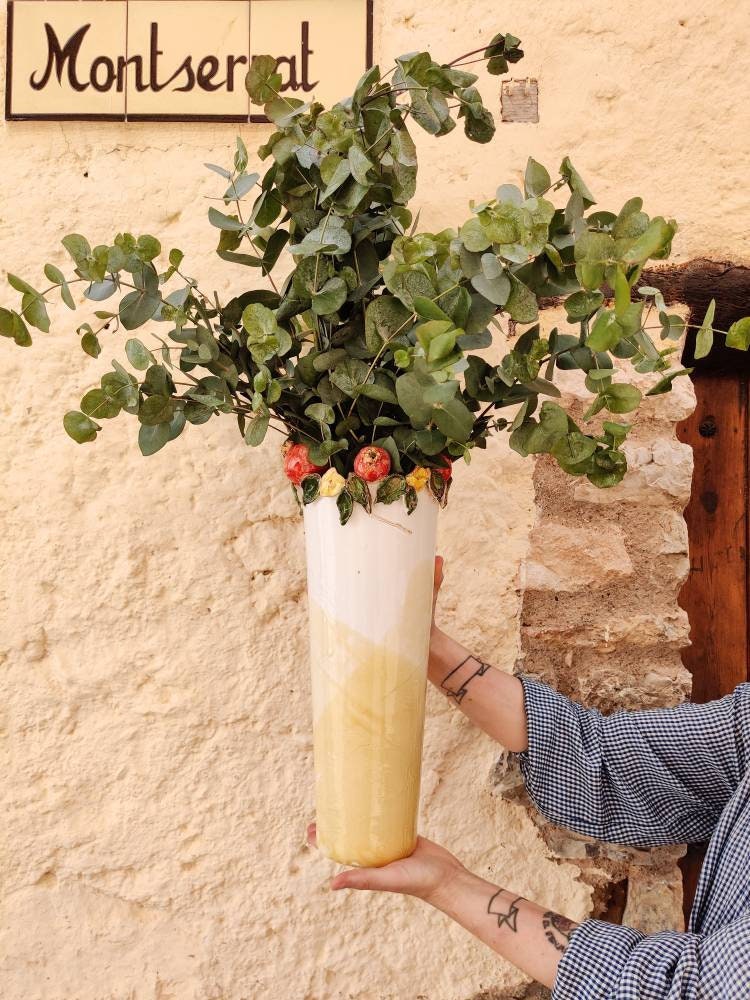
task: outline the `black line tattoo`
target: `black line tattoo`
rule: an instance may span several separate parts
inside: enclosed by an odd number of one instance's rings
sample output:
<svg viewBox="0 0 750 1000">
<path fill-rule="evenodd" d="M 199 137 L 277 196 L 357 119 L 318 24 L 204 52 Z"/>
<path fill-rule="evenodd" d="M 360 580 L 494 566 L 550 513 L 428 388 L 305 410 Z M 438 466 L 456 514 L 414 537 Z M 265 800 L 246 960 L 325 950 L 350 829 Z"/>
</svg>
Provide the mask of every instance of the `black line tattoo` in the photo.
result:
<svg viewBox="0 0 750 1000">
<path fill-rule="evenodd" d="M 467 693 L 468 686 L 474 678 L 485 674 L 490 669 L 490 665 L 479 660 L 470 654 L 464 660 L 448 673 L 441 683 L 441 687 L 448 697 L 453 697 L 458 705 Z M 471 660 L 480 665 L 476 669 L 472 669 Z"/>
<path fill-rule="evenodd" d="M 511 903 L 506 913 L 501 908 L 502 901 L 498 898 L 503 894 L 503 890 L 498 890 L 491 898 L 488 904 L 488 913 L 497 917 L 498 928 L 507 925 L 512 932 L 517 932 L 517 921 L 519 910 L 518 903 L 522 901 L 524 897 L 517 897 Z"/>
<path fill-rule="evenodd" d="M 555 913 L 551 911 L 546 911 L 542 917 L 542 923 L 547 941 L 559 952 L 564 952 L 567 948 L 572 932 L 576 925 L 573 921 L 568 918 Z"/>
</svg>

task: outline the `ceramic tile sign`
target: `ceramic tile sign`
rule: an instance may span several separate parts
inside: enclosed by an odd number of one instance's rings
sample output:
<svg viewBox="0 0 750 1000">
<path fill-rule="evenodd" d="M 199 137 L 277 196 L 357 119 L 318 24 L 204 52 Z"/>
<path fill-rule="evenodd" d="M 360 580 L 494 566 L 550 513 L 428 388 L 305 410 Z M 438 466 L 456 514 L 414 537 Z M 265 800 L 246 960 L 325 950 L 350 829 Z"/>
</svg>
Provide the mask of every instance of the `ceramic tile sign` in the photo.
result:
<svg viewBox="0 0 750 1000">
<path fill-rule="evenodd" d="M 251 106 L 243 82 L 252 54 L 268 53 L 278 57 L 283 80 L 282 92 L 294 97 L 332 103 L 350 93 L 353 85 L 372 61 L 372 0 L 8 0 L 5 119 L 14 120 L 138 120 L 265 121 L 259 108 Z"/>
</svg>

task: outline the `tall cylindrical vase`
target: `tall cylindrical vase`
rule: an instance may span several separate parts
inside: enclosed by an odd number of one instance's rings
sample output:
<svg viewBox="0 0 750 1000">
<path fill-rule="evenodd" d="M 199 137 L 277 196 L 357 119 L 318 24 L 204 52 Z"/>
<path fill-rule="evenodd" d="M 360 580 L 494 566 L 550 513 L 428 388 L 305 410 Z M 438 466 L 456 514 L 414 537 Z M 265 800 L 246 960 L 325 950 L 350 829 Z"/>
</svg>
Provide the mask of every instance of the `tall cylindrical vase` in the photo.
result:
<svg viewBox="0 0 750 1000">
<path fill-rule="evenodd" d="M 341 526 L 335 499 L 321 497 L 304 507 L 307 560 L 313 707 L 316 804 L 318 845 L 325 855 L 345 865 L 378 866 L 410 854 L 416 844 L 433 574 L 438 504 L 425 489 L 411 516 L 402 501 L 391 504 L 374 503 L 371 515 L 357 504 L 348 524 Z"/>
</svg>

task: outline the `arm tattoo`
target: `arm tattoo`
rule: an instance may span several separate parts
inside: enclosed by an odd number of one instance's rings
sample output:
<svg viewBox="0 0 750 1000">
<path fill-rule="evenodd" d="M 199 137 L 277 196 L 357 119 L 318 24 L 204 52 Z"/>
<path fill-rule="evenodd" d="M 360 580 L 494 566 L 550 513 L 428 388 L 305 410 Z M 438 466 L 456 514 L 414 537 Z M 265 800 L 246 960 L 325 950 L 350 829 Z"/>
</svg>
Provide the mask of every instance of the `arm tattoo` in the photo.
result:
<svg viewBox="0 0 750 1000">
<path fill-rule="evenodd" d="M 547 941 L 559 952 L 564 952 L 566 949 L 573 931 L 577 925 L 573 921 L 568 918 L 552 912 L 548 911 L 543 914 L 542 923 Z"/>
<path fill-rule="evenodd" d="M 483 675 L 490 669 L 490 665 L 479 660 L 470 654 L 461 663 L 448 673 L 441 683 L 441 687 L 448 696 L 454 698 L 459 705 L 467 692 L 468 686 L 475 677 Z M 471 660 L 480 665 L 474 669 L 474 664 L 470 663 Z"/>
<path fill-rule="evenodd" d="M 507 925 L 512 932 L 517 932 L 517 921 L 519 910 L 518 903 L 522 901 L 524 897 L 516 897 L 505 910 L 503 907 L 503 902 L 499 897 L 503 895 L 503 890 L 498 890 L 491 898 L 488 904 L 487 913 L 497 917 L 498 928 Z"/>
</svg>

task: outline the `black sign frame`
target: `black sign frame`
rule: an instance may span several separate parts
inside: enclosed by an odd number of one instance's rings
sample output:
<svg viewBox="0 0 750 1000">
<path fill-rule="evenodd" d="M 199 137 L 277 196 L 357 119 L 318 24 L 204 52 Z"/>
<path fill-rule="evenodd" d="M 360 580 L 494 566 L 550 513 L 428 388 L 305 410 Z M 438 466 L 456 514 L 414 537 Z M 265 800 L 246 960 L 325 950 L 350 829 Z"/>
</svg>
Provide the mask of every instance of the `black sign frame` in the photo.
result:
<svg viewBox="0 0 750 1000">
<path fill-rule="evenodd" d="M 119 122 L 123 123 L 150 122 L 194 122 L 240 124 L 270 124 L 269 120 L 266 116 L 257 114 L 240 115 L 176 114 L 128 114 L 126 110 L 123 114 L 77 113 L 14 113 L 12 109 L 12 64 L 14 0 L 7 0 L 5 94 L 5 121 L 22 121 Z M 374 0 L 366 0 L 365 70 L 373 66 L 373 36 Z"/>
</svg>

